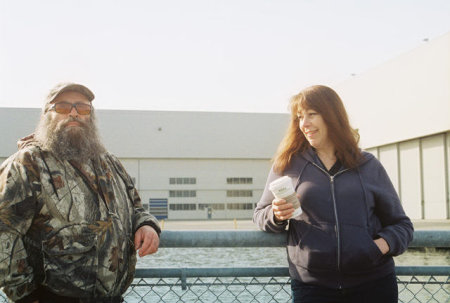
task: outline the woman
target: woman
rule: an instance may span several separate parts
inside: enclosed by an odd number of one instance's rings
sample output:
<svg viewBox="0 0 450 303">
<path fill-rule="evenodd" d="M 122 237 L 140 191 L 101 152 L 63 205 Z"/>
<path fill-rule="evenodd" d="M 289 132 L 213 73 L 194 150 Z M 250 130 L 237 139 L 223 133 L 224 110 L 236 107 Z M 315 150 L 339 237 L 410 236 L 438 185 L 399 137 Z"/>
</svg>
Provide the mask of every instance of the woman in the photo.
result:
<svg viewBox="0 0 450 303">
<path fill-rule="evenodd" d="M 361 303 L 370 302 L 398 302 L 398 294 L 393 257 L 404 252 L 413 236 L 413 226 L 400 204 L 399 198 L 386 172 L 380 163 L 373 155 L 361 151 L 358 147 L 359 135 L 351 128 L 344 105 L 335 91 L 328 87 L 319 85 L 306 88 L 290 101 L 291 121 L 286 134 L 279 147 L 262 196 L 255 210 L 253 219 L 262 230 L 270 232 L 283 232 L 289 222 L 287 250 L 293 302 L 353 302 Z M 275 199 L 269 188 L 269 183 L 282 176 L 287 176 L 291 178 L 300 201 L 303 213 L 292 219 L 293 205 L 282 199 Z"/>
</svg>

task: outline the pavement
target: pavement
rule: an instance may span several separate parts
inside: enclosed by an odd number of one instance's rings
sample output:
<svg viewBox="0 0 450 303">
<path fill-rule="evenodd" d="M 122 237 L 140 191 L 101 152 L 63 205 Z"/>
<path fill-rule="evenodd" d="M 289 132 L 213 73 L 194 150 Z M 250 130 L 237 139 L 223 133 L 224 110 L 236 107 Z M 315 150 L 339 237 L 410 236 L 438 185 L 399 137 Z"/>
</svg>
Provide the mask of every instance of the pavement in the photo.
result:
<svg viewBox="0 0 450 303">
<path fill-rule="evenodd" d="M 259 230 L 257 226 L 250 220 L 160 220 L 160 223 L 163 230 Z M 450 220 L 412 220 L 415 230 L 450 230 Z"/>
<path fill-rule="evenodd" d="M 450 220 L 412 220 L 415 230 L 450 230 Z"/>
<path fill-rule="evenodd" d="M 259 230 L 257 226 L 250 220 L 160 220 L 160 224 L 163 230 Z"/>
</svg>

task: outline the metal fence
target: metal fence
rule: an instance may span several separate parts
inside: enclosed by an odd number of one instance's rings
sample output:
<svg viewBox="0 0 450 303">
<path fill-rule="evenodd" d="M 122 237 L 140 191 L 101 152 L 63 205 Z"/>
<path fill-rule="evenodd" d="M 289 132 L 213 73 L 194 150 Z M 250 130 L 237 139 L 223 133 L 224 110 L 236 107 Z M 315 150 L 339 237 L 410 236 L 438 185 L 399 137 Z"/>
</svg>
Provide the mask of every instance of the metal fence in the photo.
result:
<svg viewBox="0 0 450 303">
<path fill-rule="evenodd" d="M 290 278 L 287 267 L 245 267 L 243 268 L 138 268 L 132 285 L 125 294 L 124 300 L 131 303 L 140 302 L 264 302 L 291 302 Z M 161 236 L 161 247 L 277 247 L 286 245 L 286 234 L 272 234 L 255 231 L 164 231 Z M 399 302 L 432 302 L 441 303 L 450 302 L 450 266 L 397 266 L 396 270 L 399 289 Z M 409 246 L 413 248 L 424 247 L 439 247 L 450 248 L 450 231 L 415 231 L 414 240 Z M 3 303 L 7 300 L 3 297 Z"/>
<path fill-rule="evenodd" d="M 146 269 L 139 269 L 135 281 L 126 294 L 125 302 L 270 302 L 291 302 L 290 282 L 288 269 L 279 267 L 269 268 L 196 268 L 174 269 L 170 268 Z M 450 302 L 450 268 L 446 266 L 442 267 L 429 266 L 415 267 L 402 266 L 396 268 L 399 291 L 399 302 L 434 302 L 439 303 Z"/>
</svg>

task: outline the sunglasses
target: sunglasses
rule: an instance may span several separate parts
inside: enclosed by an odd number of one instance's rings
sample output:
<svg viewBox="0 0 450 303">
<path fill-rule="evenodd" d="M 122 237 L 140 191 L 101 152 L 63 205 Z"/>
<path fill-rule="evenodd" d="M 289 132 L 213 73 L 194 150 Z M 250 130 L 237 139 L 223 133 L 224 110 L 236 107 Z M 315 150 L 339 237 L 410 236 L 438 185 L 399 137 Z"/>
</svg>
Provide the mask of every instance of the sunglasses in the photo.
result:
<svg viewBox="0 0 450 303">
<path fill-rule="evenodd" d="M 78 114 L 83 115 L 87 115 L 91 113 L 92 107 L 90 104 L 82 103 L 74 103 L 74 104 L 66 102 L 57 102 L 59 103 L 55 103 L 47 110 L 53 110 L 57 113 L 62 114 L 69 114 L 72 110 L 72 108 L 75 108 Z"/>
</svg>

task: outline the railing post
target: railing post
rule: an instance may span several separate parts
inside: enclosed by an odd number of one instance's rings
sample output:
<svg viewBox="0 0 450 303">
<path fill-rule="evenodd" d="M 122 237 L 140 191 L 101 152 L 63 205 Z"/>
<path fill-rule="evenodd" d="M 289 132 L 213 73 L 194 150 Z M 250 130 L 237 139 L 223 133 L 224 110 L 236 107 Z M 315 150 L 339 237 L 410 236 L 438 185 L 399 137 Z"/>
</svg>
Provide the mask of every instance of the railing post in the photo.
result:
<svg viewBox="0 0 450 303">
<path fill-rule="evenodd" d="M 186 274 L 186 270 L 187 269 L 183 268 L 181 270 L 181 276 L 180 278 L 181 282 L 182 290 L 186 290 L 187 288 Z"/>
</svg>

